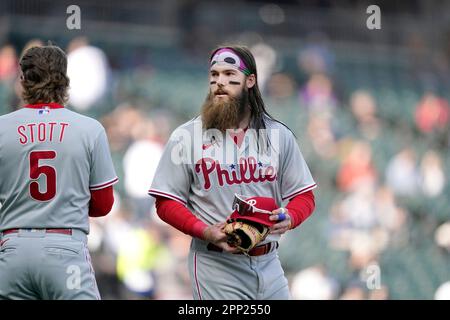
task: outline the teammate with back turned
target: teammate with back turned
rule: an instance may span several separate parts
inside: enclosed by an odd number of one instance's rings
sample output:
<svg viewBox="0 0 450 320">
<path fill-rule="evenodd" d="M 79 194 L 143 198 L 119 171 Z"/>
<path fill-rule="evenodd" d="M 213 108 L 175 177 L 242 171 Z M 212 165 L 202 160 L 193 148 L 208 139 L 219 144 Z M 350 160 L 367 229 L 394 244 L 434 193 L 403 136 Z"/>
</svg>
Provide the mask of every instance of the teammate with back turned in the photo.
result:
<svg viewBox="0 0 450 320">
<path fill-rule="evenodd" d="M 258 87 L 256 64 L 253 56 L 248 48 L 240 46 L 222 46 L 213 51 L 210 58 L 209 93 L 199 116 L 177 128 L 171 136 L 161 159 L 149 192 L 156 200 L 157 214 L 165 221 L 179 230 L 193 237 L 189 257 L 189 267 L 194 299 L 222 299 L 227 300 L 266 299 L 290 299 L 288 283 L 278 257 L 278 240 L 285 232 L 298 226 L 313 213 L 315 205 L 313 191 L 316 185 L 291 131 L 283 124 L 271 117 L 267 112 Z M 283 201 L 288 201 L 286 207 L 281 207 Z"/>
<path fill-rule="evenodd" d="M 63 107 L 68 98 L 69 79 L 66 74 L 67 59 L 65 54 L 58 46 L 31 47 L 22 56 L 20 62 L 22 97 L 28 104 L 19 110 L 0 117 L 0 226 L 0 299 L 100 299 L 95 277 L 86 243 L 89 230 L 89 217 L 105 216 L 111 209 L 114 201 L 112 186 L 118 181 L 112 162 L 105 130 L 98 121 L 71 111 Z"/>
</svg>

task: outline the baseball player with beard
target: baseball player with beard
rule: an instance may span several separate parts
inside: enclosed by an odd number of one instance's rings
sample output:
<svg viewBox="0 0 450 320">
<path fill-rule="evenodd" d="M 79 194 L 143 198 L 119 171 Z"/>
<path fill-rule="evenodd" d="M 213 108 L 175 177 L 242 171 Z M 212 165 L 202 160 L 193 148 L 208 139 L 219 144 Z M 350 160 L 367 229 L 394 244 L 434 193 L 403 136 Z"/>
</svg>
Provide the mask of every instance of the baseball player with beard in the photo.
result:
<svg viewBox="0 0 450 320">
<path fill-rule="evenodd" d="M 94 217 L 104 216 L 110 211 L 114 201 L 112 185 L 118 181 L 112 162 L 105 130 L 99 122 L 66 109 L 64 105 L 68 98 L 69 79 L 66 74 L 67 60 L 65 53 L 55 45 L 29 48 L 20 59 L 22 97 L 28 104 L 19 110 L 0 117 L 0 226 L 0 300 L 5 299 L 52 299 L 100 299 L 99 294 L 86 243 L 89 230 L 89 216 Z"/>
<path fill-rule="evenodd" d="M 171 136 L 165 148 L 149 192 L 156 200 L 157 212 L 161 219 L 181 231 L 193 237 L 189 257 L 189 268 L 194 299 L 246 300 L 251 299 L 290 299 L 288 283 L 278 257 L 277 249 L 280 236 L 289 230 L 297 227 L 310 216 L 315 207 L 313 191 L 316 185 L 291 131 L 283 124 L 271 117 L 267 112 L 258 87 L 256 64 L 253 56 L 248 48 L 240 46 L 224 46 L 213 50 L 210 59 L 210 90 L 199 116 L 177 128 Z M 264 210 L 270 213 L 269 218 L 273 223 L 268 236 L 255 247 L 244 254 L 231 242 L 224 230 L 227 218 L 234 211 L 233 202 L 238 194 L 241 199 L 251 199 L 252 203 L 262 200 L 268 204 Z"/>
</svg>

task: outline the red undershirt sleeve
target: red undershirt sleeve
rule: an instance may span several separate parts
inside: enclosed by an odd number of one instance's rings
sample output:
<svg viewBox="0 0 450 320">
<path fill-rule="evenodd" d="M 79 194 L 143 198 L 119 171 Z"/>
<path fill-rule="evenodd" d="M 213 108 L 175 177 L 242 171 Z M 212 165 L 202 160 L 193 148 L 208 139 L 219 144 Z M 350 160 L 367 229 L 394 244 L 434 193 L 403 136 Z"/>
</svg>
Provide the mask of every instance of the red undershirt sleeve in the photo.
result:
<svg viewBox="0 0 450 320">
<path fill-rule="evenodd" d="M 89 217 L 101 217 L 107 215 L 111 210 L 114 203 L 113 186 L 110 186 L 105 188 L 97 190 L 91 190 L 91 197 L 89 205 Z"/>
<path fill-rule="evenodd" d="M 315 200 L 314 195 L 312 190 L 300 194 L 296 196 L 290 200 L 286 207 L 291 217 L 292 223 L 292 229 L 298 226 L 303 222 L 311 215 L 315 208 Z"/>
<path fill-rule="evenodd" d="M 204 230 L 209 226 L 199 219 L 187 208 L 182 204 L 174 200 L 168 198 L 162 197 L 156 197 L 156 208 L 158 216 L 165 222 L 182 232 L 197 238 L 203 239 L 203 234 Z"/>
</svg>

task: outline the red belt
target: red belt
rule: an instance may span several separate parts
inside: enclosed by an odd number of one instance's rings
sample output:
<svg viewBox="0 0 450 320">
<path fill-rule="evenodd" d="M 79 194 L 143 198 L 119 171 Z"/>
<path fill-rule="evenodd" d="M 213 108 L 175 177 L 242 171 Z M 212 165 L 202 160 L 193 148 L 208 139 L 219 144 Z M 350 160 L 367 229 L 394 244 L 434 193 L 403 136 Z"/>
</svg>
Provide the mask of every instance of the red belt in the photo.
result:
<svg viewBox="0 0 450 320">
<path fill-rule="evenodd" d="M 72 229 L 64 229 L 52 228 L 48 228 L 46 229 L 34 229 L 36 230 L 45 230 L 46 233 L 54 233 L 59 234 L 72 235 Z M 18 233 L 20 229 L 7 229 L 9 230 L 5 230 L 2 232 L 4 236 L 5 235 L 14 233 Z M 25 228 L 22 230 L 33 230 L 33 229 L 29 229 Z"/>
<path fill-rule="evenodd" d="M 275 247 L 278 248 L 278 242 L 270 242 L 263 245 L 255 247 L 248 252 L 248 255 L 253 256 L 260 256 L 269 253 L 273 247 L 273 246 L 277 246 Z M 207 244 L 207 249 L 210 251 L 222 252 L 224 250 L 223 249 L 211 243 Z M 242 252 L 238 252 L 235 254 L 242 254 Z"/>
</svg>

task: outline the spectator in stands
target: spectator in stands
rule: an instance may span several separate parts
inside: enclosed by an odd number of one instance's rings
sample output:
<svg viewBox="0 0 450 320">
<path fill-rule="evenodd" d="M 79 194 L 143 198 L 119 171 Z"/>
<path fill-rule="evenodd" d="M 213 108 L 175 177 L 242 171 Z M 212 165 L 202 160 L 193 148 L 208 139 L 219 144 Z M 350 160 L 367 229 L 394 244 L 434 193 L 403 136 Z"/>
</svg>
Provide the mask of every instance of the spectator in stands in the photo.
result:
<svg viewBox="0 0 450 320">
<path fill-rule="evenodd" d="M 353 92 L 350 99 L 350 105 L 352 113 L 357 122 L 356 125 L 360 135 L 361 136 L 367 139 L 372 140 L 376 139 L 379 135 L 381 130 L 381 123 L 376 114 L 377 110 L 377 106 L 375 100 L 371 94 L 367 91 L 362 90 L 358 90 Z"/>
<path fill-rule="evenodd" d="M 310 113 L 332 113 L 337 106 L 337 99 L 334 93 L 333 88 L 333 84 L 331 80 L 327 75 L 323 74 L 313 74 L 308 80 L 305 85 L 300 91 L 300 105 L 306 107 Z"/>
<path fill-rule="evenodd" d="M 394 196 L 393 192 L 390 188 L 386 186 L 381 186 L 376 192 L 374 203 L 376 213 L 380 226 L 388 232 L 392 237 L 392 235 L 396 237 L 398 232 L 399 234 L 405 227 L 407 216 L 405 209 L 399 207 Z"/>
<path fill-rule="evenodd" d="M 447 131 L 450 118 L 450 108 L 448 102 L 444 99 L 428 91 L 423 97 L 416 107 L 415 116 L 416 125 L 421 132 L 425 134 L 440 133 L 444 133 Z"/>
<path fill-rule="evenodd" d="M 333 51 L 329 48 L 328 44 L 328 40 L 325 34 L 316 32 L 310 34 L 307 38 L 305 47 L 299 52 L 297 59 L 297 63 L 300 71 L 309 75 L 320 73 L 325 74 L 330 74 L 334 71 L 335 57 Z"/>
<path fill-rule="evenodd" d="M 436 300 L 450 300 L 450 281 L 447 281 L 439 286 L 435 293 L 434 298 Z"/>
<path fill-rule="evenodd" d="M 18 60 L 15 48 L 11 45 L 7 44 L 0 48 L 0 82 L 10 82 L 14 81 L 18 73 Z"/>
<path fill-rule="evenodd" d="M 362 184 L 374 184 L 377 180 L 377 172 L 372 160 L 372 150 L 370 144 L 363 141 L 356 141 L 350 144 L 348 152 L 345 154 L 337 175 L 337 186 L 340 191 L 346 192 L 354 190 Z"/>
<path fill-rule="evenodd" d="M 278 102 L 284 99 L 288 99 L 295 96 L 295 89 L 297 85 L 293 79 L 288 74 L 284 73 L 275 73 L 268 79 L 267 88 L 266 87 L 268 96 L 276 101 L 275 107 L 278 107 Z"/>
<path fill-rule="evenodd" d="M 337 297 L 338 287 L 337 281 L 331 277 L 323 266 L 317 265 L 301 270 L 295 274 L 291 282 L 291 290 L 292 298 L 296 300 L 332 300 Z"/>
<path fill-rule="evenodd" d="M 337 143 L 335 134 L 331 124 L 332 119 L 331 115 L 327 114 L 314 114 L 309 117 L 307 129 L 308 138 L 316 154 L 320 157 L 326 159 L 331 159 L 337 156 Z"/>
<path fill-rule="evenodd" d="M 109 65 L 108 60 L 104 52 L 99 48 L 89 44 L 88 39 L 84 37 L 79 37 L 72 40 L 68 47 L 68 75 L 71 80 L 70 87 L 70 99 L 69 103 L 76 109 L 80 111 L 85 111 L 93 107 L 106 92 L 109 82 Z"/>
<path fill-rule="evenodd" d="M 419 195 L 419 188 L 420 174 L 416 162 L 416 153 L 411 147 L 404 148 L 391 159 L 390 160 L 387 166 L 385 175 L 387 184 L 393 191 L 396 195 L 413 197 Z"/>
<path fill-rule="evenodd" d="M 262 93 L 266 92 L 265 91 L 267 82 L 274 70 L 277 60 L 277 54 L 273 47 L 266 43 L 260 42 L 251 47 L 251 51 L 254 55 L 257 67 L 258 73 L 258 80 Z"/>
<path fill-rule="evenodd" d="M 163 145 L 154 139 L 156 130 L 155 125 L 150 119 L 144 119 L 140 122 L 136 124 L 132 130 L 134 134 L 134 142 L 129 146 L 124 155 L 123 162 L 123 166 L 125 177 L 125 190 L 130 198 L 135 217 L 135 222 L 144 221 L 149 221 L 154 203 L 154 198 L 148 196 L 148 181 L 152 181 L 163 150 Z"/>
<path fill-rule="evenodd" d="M 101 122 L 104 124 L 110 143 L 111 151 L 116 152 L 123 155 L 124 152 L 133 141 L 133 135 L 132 133 L 133 129 L 143 121 L 144 116 L 138 108 L 132 105 L 124 103 L 116 107 L 114 111 L 104 116 Z"/>
<path fill-rule="evenodd" d="M 444 250 L 448 253 L 450 253 L 450 221 L 447 221 L 439 226 L 436 230 L 434 236 L 434 238 L 436 245 Z"/>
<path fill-rule="evenodd" d="M 442 193 L 446 183 L 446 178 L 441 157 L 438 153 L 432 150 L 428 150 L 423 157 L 420 164 L 420 171 L 421 183 L 420 183 L 423 193 L 428 197 L 433 198 L 438 196 Z"/>
</svg>

